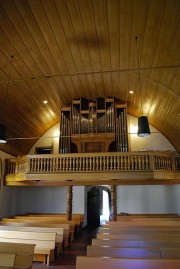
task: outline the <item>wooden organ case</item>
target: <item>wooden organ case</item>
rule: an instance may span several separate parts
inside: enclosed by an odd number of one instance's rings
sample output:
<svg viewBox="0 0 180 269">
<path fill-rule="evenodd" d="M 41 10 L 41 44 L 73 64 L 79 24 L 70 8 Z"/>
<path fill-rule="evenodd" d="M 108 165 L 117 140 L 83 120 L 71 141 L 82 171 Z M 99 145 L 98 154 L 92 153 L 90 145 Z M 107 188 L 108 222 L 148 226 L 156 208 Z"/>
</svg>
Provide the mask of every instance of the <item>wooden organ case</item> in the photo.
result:
<svg viewBox="0 0 180 269">
<path fill-rule="evenodd" d="M 99 152 L 124 152 L 128 151 L 128 142 L 127 119 L 127 107 L 126 103 L 114 97 L 110 97 L 104 98 L 100 97 L 93 101 L 84 98 L 76 99 L 72 100 L 72 103 L 70 107 L 62 108 L 61 113 L 60 128 L 59 153 L 76 153 Z"/>
</svg>

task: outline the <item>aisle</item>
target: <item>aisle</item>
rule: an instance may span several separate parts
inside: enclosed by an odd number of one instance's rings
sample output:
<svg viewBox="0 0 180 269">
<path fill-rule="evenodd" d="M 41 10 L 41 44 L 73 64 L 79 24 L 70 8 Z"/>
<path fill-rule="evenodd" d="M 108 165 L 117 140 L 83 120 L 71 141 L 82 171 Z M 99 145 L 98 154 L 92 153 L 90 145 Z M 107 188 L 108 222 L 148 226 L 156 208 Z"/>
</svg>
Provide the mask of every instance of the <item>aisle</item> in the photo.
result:
<svg viewBox="0 0 180 269">
<path fill-rule="evenodd" d="M 49 267 L 40 263 L 34 263 L 32 269 L 43 269 L 47 268 L 58 269 L 75 269 L 76 257 L 77 256 L 79 255 L 84 256 L 86 255 L 86 251 L 87 245 L 91 244 L 92 238 L 95 238 L 99 228 L 86 227 L 81 231 L 69 247 L 65 250 L 63 252 L 58 258 L 56 258 L 55 262 L 50 265 Z"/>
</svg>

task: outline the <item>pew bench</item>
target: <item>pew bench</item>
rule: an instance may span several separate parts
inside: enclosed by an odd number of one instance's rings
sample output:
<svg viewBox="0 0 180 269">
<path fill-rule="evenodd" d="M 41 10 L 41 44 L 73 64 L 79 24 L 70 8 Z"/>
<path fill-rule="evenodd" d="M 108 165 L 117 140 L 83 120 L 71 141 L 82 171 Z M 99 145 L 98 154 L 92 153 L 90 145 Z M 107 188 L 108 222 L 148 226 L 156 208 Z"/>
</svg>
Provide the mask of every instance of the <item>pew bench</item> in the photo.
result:
<svg viewBox="0 0 180 269">
<path fill-rule="evenodd" d="M 144 258 L 153 259 L 180 259 L 180 248 L 164 247 L 158 248 L 160 247 L 125 247 L 95 246 L 87 246 L 87 256 L 97 256 L 101 257 L 101 256 L 121 258 L 133 258 L 146 259 Z"/>
<path fill-rule="evenodd" d="M 0 230 L 2 226 L 3 227 L 37 227 L 58 228 L 62 228 L 63 230 L 63 248 L 66 248 L 68 246 L 70 239 L 69 240 L 70 234 L 70 229 L 69 224 L 61 224 L 57 223 L 57 224 L 52 223 L 36 222 L 29 222 L 25 221 L 21 222 L 13 222 L 12 223 L 11 218 L 9 222 L 7 218 L 6 221 L 0 221 Z"/>
<path fill-rule="evenodd" d="M 58 255 L 62 252 L 63 238 L 63 228 L 47 227 L 38 227 L 16 226 L 4 226 L 0 225 L 0 231 L 3 230 L 10 231 L 14 231 L 31 232 L 47 232 L 47 233 L 51 232 L 56 233 L 56 241 L 55 239 L 56 245 L 57 255 Z"/>
<path fill-rule="evenodd" d="M 28 269 L 32 268 L 33 259 L 35 244 L 14 243 L 0 242 L 0 252 L 3 253 L 15 254 L 16 256 L 14 266 L 14 268 L 23 269 Z"/>
<path fill-rule="evenodd" d="M 97 235 L 97 239 L 119 239 L 131 241 L 141 241 L 145 240 L 150 241 L 158 240 L 173 241 L 180 241 L 180 235 L 172 234 L 118 234 L 104 233 L 100 233 L 98 234 Z"/>
<path fill-rule="evenodd" d="M 157 225 L 154 223 L 153 225 L 149 224 L 144 225 L 141 223 L 137 223 L 139 224 L 135 223 L 134 225 L 127 223 L 125 224 L 127 225 L 121 225 L 121 223 L 112 221 L 112 222 L 107 223 L 107 222 L 101 226 L 103 227 L 101 228 L 105 228 L 120 229 L 143 229 L 141 228 L 146 229 L 170 229 L 174 228 L 176 229 L 180 229 L 180 227 L 179 225 L 175 225 L 166 223 L 166 226 L 163 222 L 162 226 L 160 223 L 157 223 Z"/>
<path fill-rule="evenodd" d="M 146 213 L 134 214 L 130 213 L 132 214 L 124 213 L 119 213 L 118 212 L 117 217 L 125 216 L 126 217 L 133 217 L 140 218 L 138 217 L 142 218 L 140 217 L 149 218 L 157 218 L 155 217 L 160 218 L 158 217 L 162 218 L 177 217 L 178 217 L 180 216 L 176 213 Z"/>
<path fill-rule="evenodd" d="M 21 217 L 16 217 L 12 219 L 11 218 L 11 222 L 30 222 L 37 222 L 45 224 L 53 223 L 56 224 L 69 224 L 69 242 L 71 243 L 74 239 L 75 233 L 75 229 L 76 225 L 74 220 L 69 221 L 64 218 L 48 217 L 36 216 L 33 217 L 29 216 L 19 216 Z M 4 221 L 7 221 L 7 219 L 5 218 L 1 219 Z M 8 220 L 9 222 L 9 219 Z"/>
<path fill-rule="evenodd" d="M 52 261 L 54 261 L 55 241 L 56 237 L 56 233 L 48 232 L 50 233 L 42 232 L 37 232 L 13 231 L 9 231 L 1 230 L 0 233 L 0 242 L 22 243 L 27 244 L 35 244 L 35 246 L 33 258 L 34 261 L 40 261 L 48 264 Z"/>
<path fill-rule="evenodd" d="M 14 218 L 3 218 L 1 222 L 2 225 L 7 225 L 16 226 L 20 224 L 18 223 L 24 223 L 24 225 L 29 226 L 29 224 L 32 226 L 43 226 L 45 227 L 51 225 L 61 225 L 63 226 L 64 224 L 69 226 L 69 231 L 65 234 L 69 233 L 68 241 L 68 243 L 66 239 L 65 247 L 66 246 L 74 240 L 75 230 L 75 225 L 74 221 L 65 221 L 53 220 L 45 219 L 41 217 L 31 217 L 27 218 L 22 218 L 18 219 Z M 68 226 L 64 226 L 67 227 L 68 227 Z"/>
<path fill-rule="evenodd" d="M 15 216 L 15 219 L 23 219 L 27 220 L 42 221 L 46 223 L 50 223 L 69 224 L 70 226 L 71 243 L 74 239 L 74 237 L 77 230 L 78 232 L 81 223 L 80 220 L 81 219 L 67 220 L 67 217 L 63 216 L 47 216 L 43 215 L 41 216 Z M 73 234 L 71 234 L 71 231 L 73 231 Z"/>
<path fill-rule="evenodd" d="M 179 269 L 180 267 L 180 260 L 160 259 L 122 259 L 118 258 L 100 257 L 99 257 L 78 256 L 77 255 L 76 264 L 76 269 L 85 269 L 83 268 L 90 269 L 100 269 L 98 268 L 109 269 L 111 268 L 116 269 Z"/>
<path fill-rule="evenodd" d="M 67 214 L 63 213 L 28 213 L 27 216 L 43 216 L 47 217 L 52 216 L 54 217 L 59 216 L 67 219 Z M 80 230 L 83 226 L 84 220 L 84 214 L 77 213 L 73 213 L 71 217 L 71 220 L 76 220 L 80 221 Z"/>
<path fill-rule="evenodd" d="M 155 216 L 157 217 L 148 217 L 138 216 L 140 217 L 132 216 L 117 216 L 116 220 L 121 222 L 122 221 L 136 222 L 137 220 L 137 222 L 142 221 L 179 221 L 180 219 L 178 216 L 161 217 Z"/>
<path fill-rule="evenodd" d="M 180 241 L 174 241 L 157 240 L 149 241 L 145 240 L 141 241 L 137 241 L 133 240 L 134 241 L 129 240 L 115 239 L 94 239 L 93 237 L 92 242 L 92 246 L 102 246 L 126 247 L 160 247 L 158 248 L 165 247 L 180 248 Z"/>
<path fill-rule="evenodd" d="M 150 259 L 152 258 L 156 259 L 160 259 L 161 255 L 160 250 L 159 248 L 135 248 L 127 247 L 129 248 L 123 247 L 116 247 L 98 246 L 87 246 L 87 256 L 94 256 L 105 257 L 124 258 L 137 258 L 141 259 L 146 258 Z"/>
<path fill-rule="evenodd" d="M 107 221 L 105 222 L 106 226 L 108 224 L 122 227 L 131 226 L 175 226 L 180 227 L 180 220 L 168 220 L 164 221 L 160 220 L 151 220 L 145 219 L 147 220 L 135 221 Z"/>
<path fill-rule="evenodd" d="M 16 255 L 15 254 L 5 253 L 1 253 L 0 251 L 0 268 L 4 268 L 9 269 L 7 268 L 12 268 L 14 267 L 15 259 Z"/>
<path fill-rule="evenodd" d="M 141 229 L 126 228 L 126 229 L 118 227 L 114 228 L 115 227 L 111 226 L 108 228 L 106 228 L 102 226 L 99 230 L 99 233 L 103 233 L 118 234 L 171 234 L 180 235 L 180 229 L 175 229 L 177 228 L 171 229 L 161 229 L 160 227 L 158 228 L 150 228 L 146 229 L 140 228 Z"/>
</svg>

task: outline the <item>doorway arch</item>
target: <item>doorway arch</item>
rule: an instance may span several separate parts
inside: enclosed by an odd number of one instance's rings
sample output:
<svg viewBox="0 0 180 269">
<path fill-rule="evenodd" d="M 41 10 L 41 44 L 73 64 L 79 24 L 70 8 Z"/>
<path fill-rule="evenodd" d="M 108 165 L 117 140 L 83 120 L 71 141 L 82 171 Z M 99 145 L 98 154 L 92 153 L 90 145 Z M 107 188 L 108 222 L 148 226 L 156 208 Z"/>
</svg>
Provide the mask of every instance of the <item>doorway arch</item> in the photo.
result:
<svg viewBox="0 0 180 269">
<path fill-rule="evenodd" d="M 107 192 L 108 193 L 109 213 L 110 215 L 110 201 L 111 196 L 109 188 L 105 186 L 93 186 L 87 193 L 87 224 L 88 226 L 92 226 L 99 227 L 101 223 L 100 216 L 102 215 L 103 209 L 103 191 Z"/>
</svg>

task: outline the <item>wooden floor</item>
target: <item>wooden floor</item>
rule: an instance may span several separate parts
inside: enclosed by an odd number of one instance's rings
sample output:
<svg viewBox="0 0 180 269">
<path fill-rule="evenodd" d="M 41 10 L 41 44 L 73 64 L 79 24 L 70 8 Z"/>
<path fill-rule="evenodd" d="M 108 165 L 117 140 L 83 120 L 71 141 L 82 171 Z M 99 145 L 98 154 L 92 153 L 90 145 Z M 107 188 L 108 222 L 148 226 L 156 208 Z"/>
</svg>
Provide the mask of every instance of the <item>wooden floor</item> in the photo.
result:
<svg viewBox="0 0 180 269">
<path fill-rule="evenodd" d="M 58 258 L 56 258 L 55 262 L 50 264 L 50 266 L 44 265 L 42 263 L 38 263 L 34 262 L 33 265 L 32 269 L 44 269 L 50 267 L 48 268 L 57 269 L 75 269 L 76 260 L 76 256 L 81 255 L 81 256 L 85 256 L 86 254 L 87 245 L 91 245 L 92 238 L 95 238 L 99 228 L 87 227 L 81 231 L 70 246 L 65 250 L 63 252 Z"/>
</svg>

